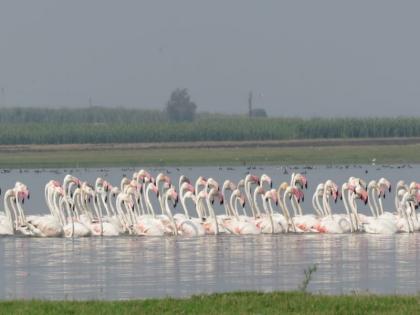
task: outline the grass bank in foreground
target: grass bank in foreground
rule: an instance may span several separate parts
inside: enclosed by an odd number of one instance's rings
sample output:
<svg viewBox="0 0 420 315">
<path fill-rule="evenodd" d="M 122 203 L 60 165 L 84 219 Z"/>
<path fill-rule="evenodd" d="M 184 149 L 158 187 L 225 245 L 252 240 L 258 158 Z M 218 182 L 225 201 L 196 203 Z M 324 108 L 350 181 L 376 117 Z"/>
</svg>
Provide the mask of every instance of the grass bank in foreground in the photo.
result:
<svg viewBox="0 0 420 315">
<path fill-rule="evenodd" d="M 83 302 L 61 301 L 20 301 L 0 302 L 0 314 L 149 314 L 277 314 L 415 314 L 420 312 L 420 297 L 414 296 L 386 296 L 366 295 L 332 296 L 313 295 L 294 292 L 259 293 L 255 292 L 238 292 L 232 293 L 205 295 L 182 299 L 154 299 L 131 301 L 113 301 L 107 302 L 95 301 Z"/>
<path fill-rule="evenodd" d="M 20 168 L 79 167 L 142 166 L 184 166 L 223 165 L 252 165 L 275 164 L 281 165 L 314 164 L 368 164 L 375 158 L 377 164 L 420 163 L 420 143 L 398 144 L 380 144 L 372 142 L 355 143 L 351 141 L 336 143 L 313 141 L 305 141 L 303 146 L 296 145 L 296 143 L 281 143 L 281 144 L 261 142 L 253 144 L 240 142 L 230 142 L 223 144 L 217 144 L 195 143 L 191 145 L 168 146 L 162 145 L 48 145 L 26 146 L 0 146 L 0 168 Z"/>
</svg>

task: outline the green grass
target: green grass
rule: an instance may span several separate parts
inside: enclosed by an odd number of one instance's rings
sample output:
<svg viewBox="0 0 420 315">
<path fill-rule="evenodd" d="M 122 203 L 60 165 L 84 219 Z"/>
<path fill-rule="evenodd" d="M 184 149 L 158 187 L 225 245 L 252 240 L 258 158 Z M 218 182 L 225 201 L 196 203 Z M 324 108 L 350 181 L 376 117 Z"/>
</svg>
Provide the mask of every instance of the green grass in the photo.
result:
<svg viewBox="0 0 420 315">
<path fill-rule="evenodd" d="M 226 148 L 163 148 L 123 150 L 111 149 L 87 150 L 71 150 L 67 149 L 59 150 L 19 150 L 15 152 L 3 151 L 0 155 L 0 168 L 54 167 L 76 167 L 127 166 L 190 166 L 213 165 L 244 165 L 267 164 L 289 165 L 304 164 L 371 164 L 372 158 L 376 158 L 377 164 L 406 163 L 420 163 L 420 143 L 410 145 L 360 145 L 300 147 L 283 147 L 239 148 L 232 147 Z"/>
<path fill-rule="evenodd" d="M 280 292 L 268 293 L 246 292 L 229 293 L 195 296 L 185 299 L 174 299 L 170 298 L 126 301 L 112 301 L 108 302 L 96 301 L 81 302 L 65 301 L 50 302 L 46 301 L 20 301 L 0 302 L 0 314 L 109 314 L 235 314 L 418 314 L 420 310 L 420 296 L 387 296 L 365 295 L 332 296 L 314 295 L 295 292 Z"/>
</svg>

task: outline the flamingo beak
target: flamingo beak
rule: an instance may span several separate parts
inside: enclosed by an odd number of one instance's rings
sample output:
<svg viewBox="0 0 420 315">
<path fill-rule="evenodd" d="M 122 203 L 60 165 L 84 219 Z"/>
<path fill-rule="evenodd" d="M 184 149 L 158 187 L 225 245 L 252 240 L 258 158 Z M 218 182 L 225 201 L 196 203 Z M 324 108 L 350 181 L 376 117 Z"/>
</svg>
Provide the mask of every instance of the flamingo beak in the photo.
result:
<svg viewBox="0 0 420 315">
<path fill-rule="evenodd" d="M 305 189 L 309 188 L 308 187 L 308 182 L 306 180 L 305 185 Z"/>
<path fill-rule="evenodd" d="M 391 193 L 392 189 L 391 185 L 390 184 L 388 191 L 389 189 L 389 193 Z"/>
<path fill-rule="evenodd" d="M 105 203 L 106 203 L 108 199 L 108 197 L 106 195 L 104 199 Z"/>
<path fill-rule="evenodd" d="M 270 183 L 270 187 L 272 190 L 273 186 L 273 183 L 271 181 Z"/>
<path fill-rule="evenodd" d="M 30 198 L 30 193 L 28 193 L 28 201 Z"/>
</svg>

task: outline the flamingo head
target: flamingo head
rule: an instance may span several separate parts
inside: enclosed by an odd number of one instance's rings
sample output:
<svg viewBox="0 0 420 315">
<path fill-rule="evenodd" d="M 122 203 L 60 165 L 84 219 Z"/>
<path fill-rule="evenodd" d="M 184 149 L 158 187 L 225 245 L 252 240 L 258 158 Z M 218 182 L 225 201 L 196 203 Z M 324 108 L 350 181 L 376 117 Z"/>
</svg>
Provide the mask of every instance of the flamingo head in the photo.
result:
<svg viewBox="0 0 420 315">
<path fill-rule="evenodd" d="M 220 190 L 219 185 L 216 180 L 212 179 L 214 178 L 209 178 L 206 183 L 210 189 L 214 189 L 213 188 L 217 190 L 218 191 Z"/>
<path fill-rule="evenodd" d="M 294 175 L 294 181 L 295 183 L 300 185 L 303 190 L 303 188 L 307 189 L 308 187 L 308 182 L 307 178 L 303 175 L 299 173 L 298 173 Z"/>
<path fill-rule="evenodd" d="M 380 191 L 380 195 L 383 195 L 385 199 L 385 195 L 386 191 L 391 192 L 392 188 L 391 189 L 391 184 L 387 179 L 383 178 L 382 178 L 378 180 L 378 183 Z"/>
<path fill-rule="evenodd" d="M 240 203 L 243 208 L 245 207 L 245 197 L 242 193 L 237 187 L 234 191 L 233 189 L 232 196 L 233 196 L 238 199 L 239 199 Z"/>
<path fill-rule="evenodd" d="M 264 183 L 268 183 L 266 184 L 270 185 L 270 188 L 274 187 L 273 186 L 272 179 L 268 175 L 265 174 L 261 175 L 260 182 L 261 186 Z"/>
<path fill-rule="evenodd" d="M 368 194 L 365 188 L 361 185 L 357 185 L 355 189 L 355 191 L 356 197 L 360 198 L 365 204 L 365 206 L 368 202 Z"/>
<path fill-rule="evenodd" d="M 271 194 L 270 195 L 271 200 L 276 204 L 277 207 L 278 203 L 278 200 L 277 193 L 275 189 L 272 189 L 267 192 L 267 193 Z"/>
<path fill-rule="evenodd" d="M 331 180 L 327 180 L 326 185 L 330 191 L 330 193 L 333 198 L 334 202 L 336 203 L 339 197 L 340 197 L 340 193 L 338 187 L 338 186 L 335 182 Z"/>
<path fill-rule="evenodd" d="M 144 183 L 147 180 L 145 179 L 150 179 L 152 176 L 148 172 L 143 169 L 141 169 L 138 173 L 134 173 L 132 178 L 138 181 L 140 180 L 141 181 Z"/>
<path fill-rule="evenodd" d="M 185 191 L 183 190 L 190 192 L 194 194 L 195 193 L 195 189 L 194 186 L 193 186 L 188 182 L 184 182 L 181 186 L 180 192 L 181 191 Z"/>
<path fill-rule="evenodd" d="M 255 190 L 255 194 L 260 195 L 264 195 L 266 193 L 263 187 L 262 186 L 258 186 Z"/>
<path fill-rule="evenodd" d="M 236 189 L 236 185 L 231 181 L 229 180 L 225 180 L 225 182 L 224 182 L 222 187 L 222 191 L 231 190 L 229 191 L 234 191 Z"/>
<path fill-rule="evenodd" d="M 248 181 L 254 184 L 259 185 L 260 185 L 260 179 L 259 177 L 254 175 L 248 174 L 245 179 L 245 182 L 249 182 Z"/>
<path fill-rule="evenodd" d="M 181 186 L 183 183 L 187 183 L 191 184 L 190 180 L 189 179 L 189 178 L 184 175 L 181 175 L 179 179 L 179 182 Z"/>
<path fill-rule="evenodd" d="M 286 189 L 285 194 L 290 198 L 288 199 L 292 199 L 292 197 L 295 197 L 299 203 L 301 196 L 303 197 L 303 192 L 296 187 L 292 186 L 290 186 Z"/>
<path fill-rule="evenodd" d="M 196 187 L 203 186 L 205 186 L 207 182 L 207 179 L 204 177 L 203 176 L 199 176 L 197 179 L 195 185 L 196 183 Z"/>
<path fill-rule="evenodd" d="M 113 187 L 108 181 L 104 181 L 104 186 L 105 192 L 107 192 L 111 191 Z"/>
<path fill-rule="evenodd" d="M 30 199 L 30 194 L 28 189 L 26 185 L 19 182 L 17 182 L 14 189 L 15 190 L 15 194 L 17 198 L 18 202 L 20 200 L 23 204 L 24 202 L 25 198 Z"/>
<path fill-rule="evenodd" d="M 149 184 L 150 189 L 155 193 L 158 198 L 159 196 L 159 191 L 158 187 L 154 184 Z"/>
<path fill-rule="evenodd" d="M 206 193 L 206 197 L 210 199 L 211 204 L 214 204 L 214 199 L 217 198 L 219 199 L 221 205 L 224 201 L 223 199 L 223 195 L 215 188 L 211 188 L 210 192 L 207 195 Z"/>
<path fill-rule="evenodd" d="M 169 199 L 173 202 L 173 206 L 176 207 L 178 202 L 178 194 L 174 188 L 172 186 L 171 189 L 170 187 L 166 193 Z"/>
</svg>

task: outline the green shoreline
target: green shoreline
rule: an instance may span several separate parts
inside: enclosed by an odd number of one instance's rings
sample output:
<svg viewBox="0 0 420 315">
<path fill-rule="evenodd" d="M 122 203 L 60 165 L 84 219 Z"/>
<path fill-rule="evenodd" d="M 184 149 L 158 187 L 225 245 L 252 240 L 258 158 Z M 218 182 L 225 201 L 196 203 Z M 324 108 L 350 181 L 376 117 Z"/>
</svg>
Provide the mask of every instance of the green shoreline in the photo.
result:
<svg viewBox="0 0 420 315">
<path fill-rule="evenodd" d="M 372 159 L 376 159 L 376 164 L 389 164 L 420 163 L 420 144 L 356 144 L 326 145 L 286 146 L 277 147 L 269 146 L 241 147 L 233 143 L 228 147 L 206 147 L 205 145 L 194 147 L 122 147 L 94 147 L 90 148 L 86 145 L 80 148 L 61 146 L 39 146 L 35 148 L 16 146 L 9 146 L 7 150 L 0 148 L 0 168 L 48 168 L 71 167 L 100 167 L 123 166 L 224 166 L 243 165 L 303 165 L 366 164 L 372 163 Z"/>
<path fill-rule="evenodd" d="M 270 293 L 250 292 L 232 292 L 207 295 L 200 295 L 182 299 L 167 298 L 163 299 L 153 299 L 122 301 L 43 301 L 36 300 L 30 301 L 17 300 L 0 302 L 0 314 L 287 314 L 416 314 L 420 312 L 420 296 L 385 296 L 365 294 L 358 294 L 338 296 L 330 296 L 297 292 L 274 292 Z"/>
</svg>

